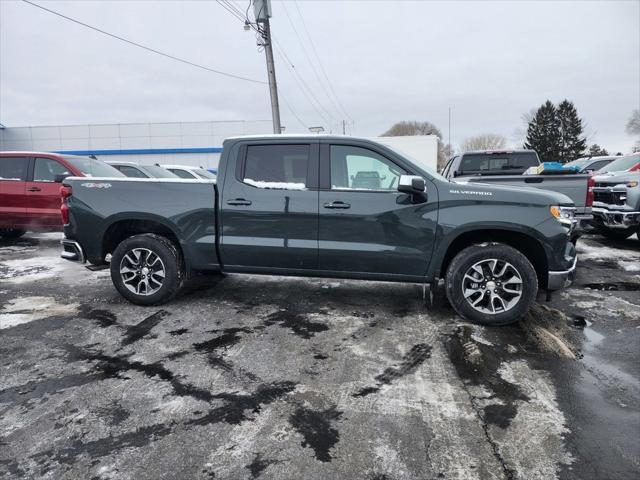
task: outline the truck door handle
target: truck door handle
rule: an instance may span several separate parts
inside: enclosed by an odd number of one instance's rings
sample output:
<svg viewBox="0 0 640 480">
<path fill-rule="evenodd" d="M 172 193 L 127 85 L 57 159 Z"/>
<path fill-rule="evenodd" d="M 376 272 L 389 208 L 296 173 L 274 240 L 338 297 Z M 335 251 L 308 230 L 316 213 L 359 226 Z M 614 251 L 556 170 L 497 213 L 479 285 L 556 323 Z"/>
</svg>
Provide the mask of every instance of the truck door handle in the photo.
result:
<svg viewBox="0 0 640 480">
<path fill-rule="evenodd" d="M 31 192 L 38 192 L 42 190 L 38 187 L 34 187 L 36 186 L 28 188 L 28 191 Z"/>
<path fill-rule="evenodd" d="M 324 208 L 333 209 L 348 209 L 350 208 L 350 204 L 340 201 L 334 201 L 336 202 L 326 203 L 324 204 Z"/>
<path fill-rule="evenodd" d="M 239 198 L 235 199 L 226 201 L 228 205 L 237 206 L 248 206 L 252 204 L 252 202 L 248 200 L 242 198 Z"/>
<path fill-rule="evenodd" d="M 533 177 L 531 178 L 525 178 L 525 183 L 541 183 L 543 182 L 543 178 L 539 177 Z"/>
</svg>

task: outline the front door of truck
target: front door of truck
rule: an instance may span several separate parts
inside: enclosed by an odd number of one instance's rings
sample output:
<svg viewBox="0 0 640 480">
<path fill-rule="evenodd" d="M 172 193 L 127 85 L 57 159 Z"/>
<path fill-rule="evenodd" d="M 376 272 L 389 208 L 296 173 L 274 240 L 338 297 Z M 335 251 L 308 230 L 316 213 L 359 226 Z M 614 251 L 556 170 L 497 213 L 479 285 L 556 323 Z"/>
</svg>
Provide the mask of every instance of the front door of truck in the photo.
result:
<svg viewBox="0 0 640 480">
<path fill-rule="evenodd" d="M 426 274 L 433 248 L 437 219 L 437 193 L 432 182 L 427 181 L 426 199 L 414 199 L 409 195 L 397 191 L 398 183 L 401 175 L 413 173 L 383 153 L 370 148 L 332 143 L 322 143 L 321 148 L 319 211 L 319 270 L 360 273 L 370 277 L 391 278 L 395 275 L 422 276 Z"/>
<path fill-rule="evenodd" d="M 0 228 L 18 228 L 28 225 L 26 202 L 26 182 L 28 173 L 29 157 L 0 157 Z"/>
<path fill-rule="evenodd" d="M 318 143 L 307 141 L 298 142 L 249 143 L 242 146 L 235 161 L 229 161 L 220 200 L 221 222 L 221 250 L 223 263 L 228 270 L 277 269 L 309 270 L 317 268 L 318 248 Z"/>
<path fill-rule="evenodd" d="M 27 208 L 27 215 L 31 224 L 41 227 L 50 228 L 62 227 L 62 222 L 60 210 L 61 205 L 60 188 L 61 184 L 54 181 L 57 174 L 71 175 L 71 173 L 66 166 L 56 160 L 49 158 L 35 157 L 33 161 L 32 173 L 26 186 Z"/>
</svg>

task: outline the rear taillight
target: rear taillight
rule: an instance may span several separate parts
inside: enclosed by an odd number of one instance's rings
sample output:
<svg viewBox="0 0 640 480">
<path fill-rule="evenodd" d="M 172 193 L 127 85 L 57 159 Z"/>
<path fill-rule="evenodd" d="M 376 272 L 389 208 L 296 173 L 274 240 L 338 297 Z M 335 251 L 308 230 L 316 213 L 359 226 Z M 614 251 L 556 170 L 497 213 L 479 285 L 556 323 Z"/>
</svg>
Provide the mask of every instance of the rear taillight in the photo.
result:
<svg viewBox="0 0 640 480">
<path fill-rule="evenodd" d="M 67 198 L 72 195 L 72 187 L 64 185 L 60 187 L 61 205 L 61 211 L 62 223 L 66 226 L 69 222 L 69 208 L 67 202 Z"/>
<path fill-rule="evenodd" d="M 587 207 L 591 207 L 593 204 L 594 198 L 594 194 L 593 187 L 595 186 L 595 182 L 593 176 L 588 177 L 587 186 L 587 193 L 585 205 Z"/>
<path fill-rule="evenodd" d="M 633 172 L 638 171 L 640 170 L 640 163 L 637 164 L 630 169 L 629 171 Z"/>
</svg>

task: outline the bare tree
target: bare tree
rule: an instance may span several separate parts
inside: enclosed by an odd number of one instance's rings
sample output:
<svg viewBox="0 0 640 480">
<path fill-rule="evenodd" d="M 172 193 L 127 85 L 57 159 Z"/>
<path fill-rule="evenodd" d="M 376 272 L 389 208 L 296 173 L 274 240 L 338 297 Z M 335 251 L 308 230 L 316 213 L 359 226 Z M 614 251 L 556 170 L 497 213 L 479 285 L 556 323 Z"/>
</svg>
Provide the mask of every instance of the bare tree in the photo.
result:
<svg viewBox="0 0 640 480">
<path fill-rule="evenodd" d="M 487 133 L 468 138 L 462 143 L 461 148 L 462 152 L 478 150 L 504 149 L 506 146 L 506 139 L 503 135 Z"/>
<path fill-rule="evenodd" d="M 627 133 L 631 135 L 640 135 L 640 109 L 635 109 L 637 110 L 633 110 L 632 114 L 627 123 L 626 128 Z"/>
<path fill-rule="evenodd" d="M 402 121 L 396 123 L 389 129 L 380 136 L 404 136 L 427 135 L 435 135 L 442 140 L 442 133 L 435 125 L 427 121 Z"/>
<path fill-rule="evenodd" d="M 405 136 L 428 135 L 436 135 L 438 139 L 437 166 L 439 171 L 444 165 L 453 152 L 451 145 L 445 145 L 442 141 L 442 133 L 433 123 L 426 121 L 401 121 L 396 123 L 390 128 L 379 136 Z"/>
</svg>

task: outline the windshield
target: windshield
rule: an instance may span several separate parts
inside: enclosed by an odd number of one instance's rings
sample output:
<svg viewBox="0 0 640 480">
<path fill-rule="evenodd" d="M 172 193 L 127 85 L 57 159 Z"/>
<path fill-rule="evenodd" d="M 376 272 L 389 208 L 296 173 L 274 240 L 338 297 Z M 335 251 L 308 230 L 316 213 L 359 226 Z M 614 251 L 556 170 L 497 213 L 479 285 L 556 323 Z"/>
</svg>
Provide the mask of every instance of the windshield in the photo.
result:
<svg viewBox="0 0 640 480">
<path fill-rule="evenodd" d="M 530 152 L 493 152 L 467 153 L 463 154 L 460 164 L 458 168 L 458 173 L 474 173 L 481 172 L 494 173 L 498 172 L 505 173 L 522 173 L 530 167 L 539 165 L 539 161 L 536 153 L 532 151 Z"/>
<path fill-rule="evenodd" d="M 582 167 L 584 166 L 591 161 L 591 158 L 580 158 L 575 160 L 574 160 L 565 164 L 565 166 L 573 166 Z"/>
<path fill-rule="evenodd" d="M 82 174 L 86 176 L 103 177 L 122 177 L 126 176 L 113 167 L 101 161 L 87 157 L 73 156 L 65 156 L 64 159 L 73 165 L 76 169 L 80 170 Z"/>
<path fill-rule="evenodd" d="M 155 178 L 179 178 L 178 176 L 171 172 L 161 167 L 153 165 L 146 165 L 141 167 Z"/>
<path fill-rule="evenodd" d="M 213 180 L 217 179 L 216 175 L 206 170 L 202 169 L 193 169 L 192 171 L 194 172 L 202 178 L 207 179 L 213 179 Z"/>
<path fill-rule="evenodd" d="M 622 171 L 626 171 L 630 169 L 640 162 L 640 154 L 635 154 L 628 156 L 622 157 L 608 164 L 599 170 L 597 171 L 600 173 Z"/>
</svg>

